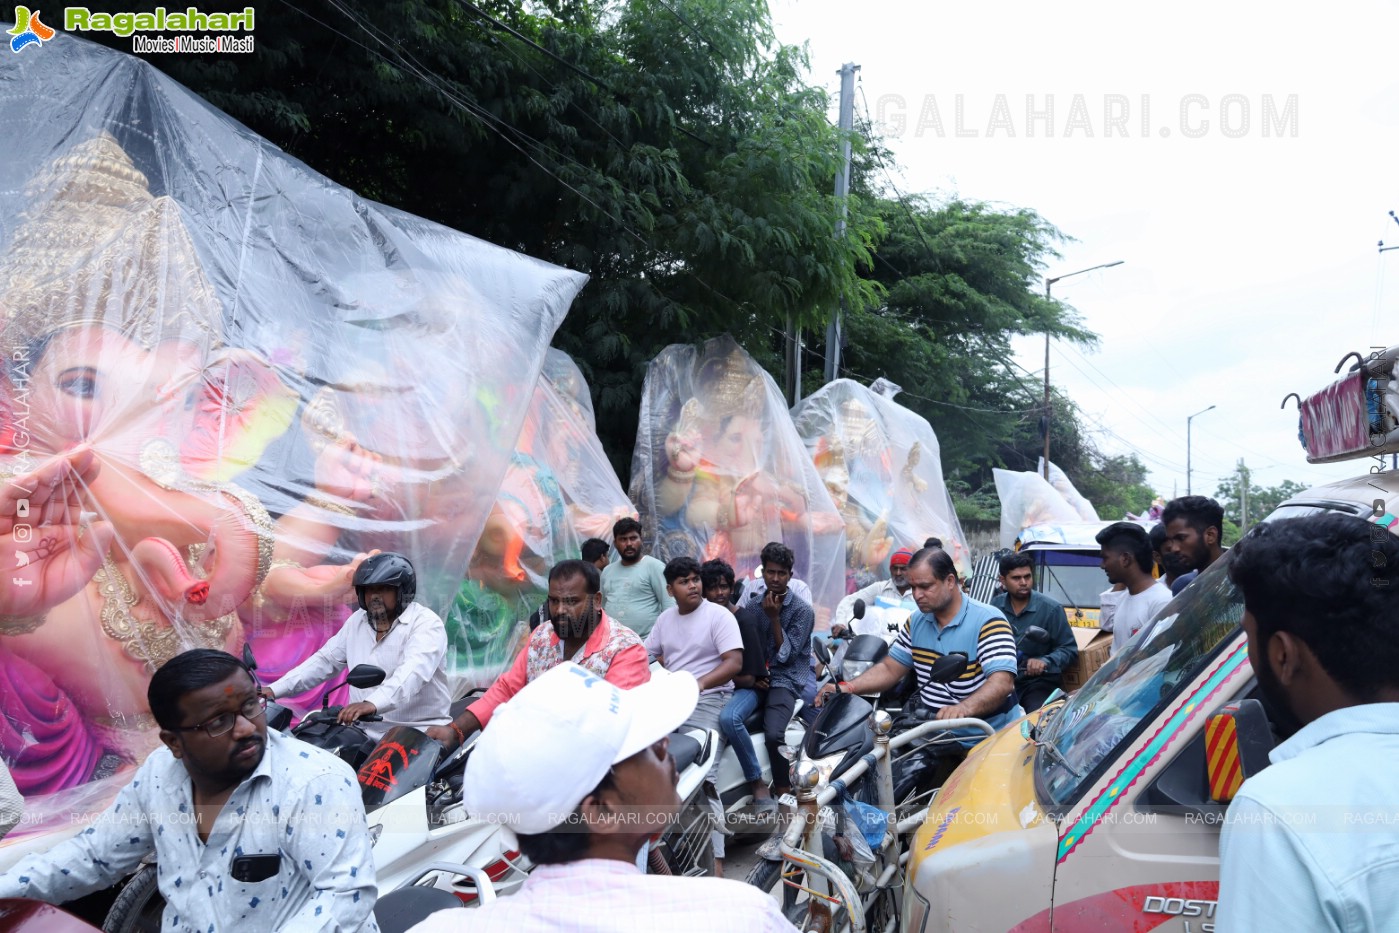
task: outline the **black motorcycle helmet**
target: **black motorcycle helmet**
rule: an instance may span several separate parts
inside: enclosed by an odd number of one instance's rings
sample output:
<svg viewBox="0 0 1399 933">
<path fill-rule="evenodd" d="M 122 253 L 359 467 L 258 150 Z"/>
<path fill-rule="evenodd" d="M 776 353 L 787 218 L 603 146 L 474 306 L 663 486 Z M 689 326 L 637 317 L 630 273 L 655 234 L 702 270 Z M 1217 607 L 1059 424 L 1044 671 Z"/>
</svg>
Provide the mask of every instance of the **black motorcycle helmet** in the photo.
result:
<svg viewBox="0 0 1399 933">
<path fill-rule="evenodd" d="M 416 574 L 410 561 L 403 555 L 391 551 L 370 556 L 361 563 L 354 574 L 353 581 L 359 607 L 367 611 L 364 589 L 371 586 L 394 586 L 397 590 L 397 605 L 391 616 L 391 620 L 396 620 L 414 599 L 416 592 Z"/>
</svg>

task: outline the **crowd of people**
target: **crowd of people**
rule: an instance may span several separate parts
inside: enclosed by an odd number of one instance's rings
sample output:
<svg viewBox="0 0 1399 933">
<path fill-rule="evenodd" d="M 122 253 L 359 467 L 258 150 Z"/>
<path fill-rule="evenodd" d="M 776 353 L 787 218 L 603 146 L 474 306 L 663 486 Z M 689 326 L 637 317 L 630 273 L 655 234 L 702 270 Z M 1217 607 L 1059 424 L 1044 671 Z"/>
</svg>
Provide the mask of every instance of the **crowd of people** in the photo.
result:
<svg viewBox="0 0 1399 933">
<path fill-rule="evenodd" d="M 813 687 L 813 608 L 793 576 L 794 554 L 779 541 L 762 548 L 760 580 L 738 581 L 728 563 L 677 557 L 664 564 L 644 554 L 636 520 L 623 518 L 613 529 L 618 559 L 603 565 L 595 543 L 552 568 L 539 621 L 509 670 L 461 714 L 449 719 L 444 675 L 445 635 L 440 617 L 417 602 L 413 565 L 401 554 L 374 554 L 360 564 L 354 580 L 360 608 L 318 653 L 274 683 L 263 686 L 242 660 L 212 648 L 179 653 L 153 674 L 147 696 L 163 742 L 104 812 L 78 834 L 0 875 L 0 896 L 63 902 L 118 882 L 154 856 L 168 928 L 376 929 L 373 847 L 355 774 L 339 757 L 267 729 L 266 703 L 366 662 L 392 673 L 383 685 L 354 693 L 338 715 L 344 724 L 374 716 L 373 729 L 413 725 L 452 750 L 480 730 L 463 782 L 463 802 L 473 815 L 510 826 L 535 869 L 518 894 L 472 910 L 438 913 L 416 928 L 424 933 L 464 929 L 546 929 L 560 915 L 579 930 L 730 928 L 792 931 L 772 897 L 736 882 L 646 875 L 646 849 L 679 803 L 667 736 L 686 728 L 711 730 L 732 746 L 757 801 L 788 792 L 785 770 L 775 766 L 767 786 L 744 722 L 759 709 L 771 762 L 800 699 L 819 709 L 833 694 L 885 691 L 913 672 L 918 702 L 937 720 L 979 717 L 998 729 L 1046 702 L 1077 650 L 1062 606 L 1033 588 L 1031 558 L 1009 553 L 999 563 L 1001 591 L 989 604 L 968 597 L 951 557 L 938 546 L 898 549 L 889 558 L 890 580 L 863 589 L 838 606 L 836 627 L 858 629 L 854 599 L 908 613 L 884 660 L 855 678 Z M 1374 766 L 1348 778 L 1354 792 L 1384 795 L 1373 772 L 1392 757 L 1395 687 L 1374 662 L 1336 656 L 1344 644 L 1386 655 L 1394 606 L 1373 593 L 1311 592 L 1318 534 L 1340 549 L 1361 533 L 1385 557 L 1395 550 L 1391 535 L 1376 543 L 1350 518 L 1320 516 L 1261 526 L 1246 538 L 1229 571 L 1243 594 L 1249 650 L 1265 696 L 1298 735 L 1273 755 L 1286 764 L 1245 786 L 1236 807 L 1266 813 L 1297 805 L 1299 786 L 1333 779 L 1312 747 L 1323 741 L 1375 741 L 1355 754 Z M 1165 579 L 1182 588 L 1221 556 L 1222 513 L 1214 500 L 1189 496 L 1166 505 L 1159 537 L 1128 521 L 1101 530 L 1102 568 L 1125 595 L 1102 625 L 1124 643 L 1171 598 Z M 1225 830 L 1221 914 L 1243 919 L 1269 912 L 1246 891 L 1261 871 L 1321 890 L 1320 911 L 1357 909 L 1356 883 L 1393 854 L 1344 850 L 1303 840 Z M 947 684 L 928 676 L 933 661 L 951 651 L 967 655 L 967 673 Z M 714 791 L 716 864 L 722 865 L 723 812 Z M 0 816 L 13 808 L 5 774 L 0 770 Z M 1309 606 L 1341 626 L 1337 633 L 1305 616 Z M 1032 626 L 1042 630 L 1033 650 L 1023 647 Z"/>
</svg>

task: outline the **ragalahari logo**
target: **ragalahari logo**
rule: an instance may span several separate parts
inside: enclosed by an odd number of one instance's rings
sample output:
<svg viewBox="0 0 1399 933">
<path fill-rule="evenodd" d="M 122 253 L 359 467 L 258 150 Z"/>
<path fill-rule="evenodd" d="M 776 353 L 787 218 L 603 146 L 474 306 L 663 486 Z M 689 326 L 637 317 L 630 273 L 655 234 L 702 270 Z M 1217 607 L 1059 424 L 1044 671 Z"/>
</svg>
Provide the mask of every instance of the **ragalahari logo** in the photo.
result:
<svg viewBox="0 0 1399 933">
<path fill-rule="evenodd" d="M 9 43 L 13 53 L 17 53 L 29 45 L 40 45 L 44 42 L 52 39 L 56 34 L 55 30 L 43 24 L 40 19 L 40 11 L 36 10 L 32 12 L 26 7 L 18 5 L 15 9 L 15 27 L 8 33 L 13 37 Z"/>
</svg>

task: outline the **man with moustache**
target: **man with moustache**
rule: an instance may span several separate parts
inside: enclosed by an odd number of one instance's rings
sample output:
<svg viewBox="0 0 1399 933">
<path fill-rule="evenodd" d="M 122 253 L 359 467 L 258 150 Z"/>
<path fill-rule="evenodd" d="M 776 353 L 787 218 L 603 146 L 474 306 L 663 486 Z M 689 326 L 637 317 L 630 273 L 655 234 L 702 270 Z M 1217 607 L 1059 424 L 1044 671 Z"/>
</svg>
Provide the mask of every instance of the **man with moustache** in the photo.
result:
<svg viewBox="0 0 1399 933">
<path fill-rule="evenodd" d="M 429 736 L 443 743 L 448 751 L 455 749 L 472 733 L 487 726 L 496 709 L 545 672 L 569 660 L 621 689 L 629 689 L 650 680 L 649 662 L 646 648 L 638 634 L 602 612 L 598 569 L 594 565 L 582 560 L 565 560 L 552 567 L 548 579 L 547 615 L 531 634 L 525 649 L 520 651 L 511 667 L 481 696 L 448 725 L 425 729 Z"/>
<path fill-rule="evenodd" d="M 377 742 L 393 727 L 403 725 L 421 729 L 449 722 L 450 697 L 445 666 L 447 647 L 446 627 L 439 616 L 416 601 L 416 574 L 410 561 L 400 553 L 373 553 L 359 565 L 352 579 L 360 607 L 318 651 L 278 680 L 259 691 L 267 699 L 297 694 L 362 663 L 382 668 L 388 675 L 381 685 L 369 689 L 350 688 L 349 703 L 338 713 L 338 721 L 345 725 L 377 713 L 383 720 L 361 724 L 367 737 Z"/>
<path fill-rule="evenodd" d="M 955 565 L 945 550 L 924 547 L 914 555 L 908 566 L 908 580 L 918 609 L 904 626 L 885 659 L 849 682 L 823 685 L 814 700 L 819 707 L 835 692 L 876 693 L 893 687 L 911 669 L 916 672 L 921 703 L 936 711 L 935 719 L 980 718 L 998 730 L 1023 714 L 1013 690 L 1018 660 L 1012 628 L 1000 610 L 962 594 Z M 966 676 L 948 684 L 933 682 L 929 676 L 933 662 L 944 655 L 956 652 L 965 654 L 969 662 Z M 984 734 L 978 731 L 974 734 L 978 741 Z"/>
<path fill-rule="evenodd" d="M 642 553 L 642 525 L 634 518 L 622 518 L 613 525 L 614 541 L 620 560 L 607 566 L 601 577 L 603 599 L 610 617 L 631 629 L 644 639 L 650 631 L 661 612 L 676 605 L 669 593 L 664 576 L 664 564 L 656 558 Z"/>
<path fill-rule="evenodd" d="M 1216 500 L 1202 496 L 1188 496 L 1174 499 L 1166 505 L 1161 517 L 1161 523 L 1166 530 L 1161 552 L 1167 571 L 1176 575 L 1170 585 L 1171 595 L 1177 595 L 1208 567 L 1222 556 L 1223 509 Z"/>
<path fill-rule="evenodd" d="M 377 895 L 372 847 L 354 770 L 334 755 L 266 729 L 265 705 L 251 673 L 238 659 L 220 650 L 198 649 L 179 654 L 154 673 L 148 688 L 148 701 L 165 746 L 152 753 L 111 805 L 85 830 L 42 855 L 27 857 L 0 878 L 0 898 L 22 897 L 62 903 L 115 884 L 155 855 L 158 887 L 166 902 L 162 930 L 378 930 L 372 914 Z"/>
<path fill-rule="evenodd" d="M 1285 740 L 1270 752 L 1271 765 L 1245 781 L 1229 807 L 1221 836 L 1217 930 L 1391 931 L 1399 914 L 1399 843 L 1393 825 L 1399 810 L 1399 603 L 1399 544 L 1393 529 L 1350 515 L 1331 513 L 1260 523 L 1234 549 L 1228 575 L 1242 594 L 1249 661 L 1274 730 Z"/>
</svg>

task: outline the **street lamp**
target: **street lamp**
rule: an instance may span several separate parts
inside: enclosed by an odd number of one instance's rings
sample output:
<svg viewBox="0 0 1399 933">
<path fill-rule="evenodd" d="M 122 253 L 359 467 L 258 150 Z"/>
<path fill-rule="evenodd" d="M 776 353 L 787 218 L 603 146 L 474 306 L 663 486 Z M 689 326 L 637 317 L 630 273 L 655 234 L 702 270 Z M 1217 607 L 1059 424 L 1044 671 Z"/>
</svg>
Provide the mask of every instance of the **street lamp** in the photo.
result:
<svg viewBox="0 0 1399 933">
<path fill-rule="evenodd" d="M 1052 410 L 1050 398 L 1050 333 L 1047 327 L 1045 345 L 1044 398 L 1045 418 L 1044 425 L 1043 470 L 1044 478 L 1048 480 L 1050 449 L 1050 432 L 1052 417 Z M 1089 272 L 1121 265 L 1125 261 L 1119 260 L 1087 268 L 1045 280 L 1045 297 L 1047 301 L 1051 300 L 1051 290 L 1054 283 L 1067 278 Z"/>
<path fill-rule="evenodd" d="M 1216 408 L 1216 405 L 1212 405 L 1207 408 L 1188 417 L 1187 420 L 1187 495 L 1191 495 L 1191 423 L 1194 418 Z"/>
</svg>

